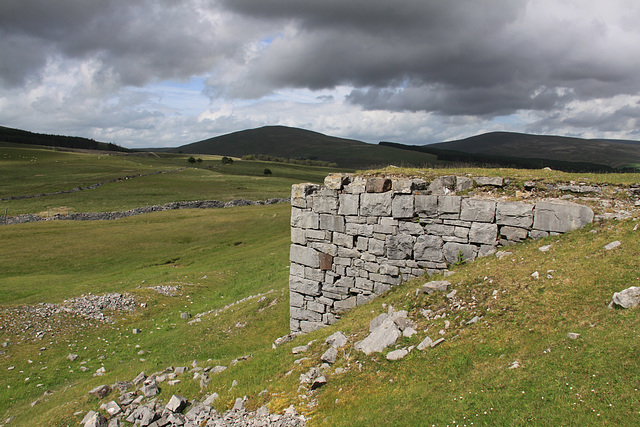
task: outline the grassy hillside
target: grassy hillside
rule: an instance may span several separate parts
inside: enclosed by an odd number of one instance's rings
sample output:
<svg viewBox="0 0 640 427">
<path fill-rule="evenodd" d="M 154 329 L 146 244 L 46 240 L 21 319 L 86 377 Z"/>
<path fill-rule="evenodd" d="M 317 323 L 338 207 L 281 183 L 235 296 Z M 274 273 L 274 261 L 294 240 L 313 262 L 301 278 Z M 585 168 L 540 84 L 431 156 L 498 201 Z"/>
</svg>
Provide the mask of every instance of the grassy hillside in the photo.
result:
<svg viewBox="0 0 640 427">
<path fill-rule="evenodd" d="M 92 139 L 72 136 L 51 135 L 47 134 L 35 133 L 27 131 L 0 126 L 0 141 L 22 144 L 33 145 L 89 150 L 100 150 L 122 152 L 128 152 L 130 150 L 112 143 L 99 142 Z"/>
<path fill-rule="evenodd" d="M 334 137 L 302 129 L 279 126 L 269 126 L 260 128 L 245 130 L 208 139 L 179 147 L 171 151 L 198 154 L 213 154 L 239 157 L 251 154 L 263 154 L 292 159 L 315 159 L 337 163 L 340 167 L 361 168 L 385 166 L 392 164 L 399 166 L 404 164 L 417 166 L 432 165 L 436 163 L 435 156 L 424 153 L 420 154 L 412 153 L 397 149 L 369 144 L 359 141 Z"/>
<path fill-rule="evenodd" d="M 222 167 L 219 156 L 204 156 L 203 161 L 194 166 L 187 162 L 188 155 L 162 154 L 158 157 L 114 156 L 101 154 L 60 152 L 10 144 L 0 144 L 0 200 L 0 210 L 11 216 L 27 213 L 56 212 L 101 212 L 131 209 L 137 207 L 178 201 L 247 199 L 258 200 L 274 197 L 289 197 L 292 184 L 305 181 L 321 183 L 327 174 L 338 169 L 255 161 L 235 161 Z M 13 200 L 5 200 L 10 197 L 47 193 L 87 186 L 118 178 L 143 174 L 145 176 L 112 182 L 91 190 L 41 197 Z M 264 168 L 270 169 L 272 174 L 265 177 Z"/>
<path fill-rule="evenodd" d="M 462 162 L 487 163 L 539 168 L 546 166 L 567 170 L 599 170 L 625 168 L 640 168 L 640 141 L 593 140 L 555 136 L 525 134 L 505 132 L 493 132 L 459 140 L 421 146 L 404 146 L 400 144 L 383 143 L 390 146 L 435 154 L 442 160 Z"/>
<path fill-rule="evenodd" d="M 221 395 L 215 406 L 221 411 L 230 408 L 237 397 L 248 396 L 247 407 L 254 410 L 264 403 L 277 412 L 292 404 L 309 417 L 309 425 L 631 425 L 640 423 L 640 365 L 636 362 L 640 346 L 640 311 L 607 309 L 612 293 L 639 284 L 640 251 L 637 219 L 596 223 L 585 229 L 508 248 L 513 253 L 500 259 L 492 257 L 454 268 L 455 274 L 447 278 L 468 309 L 457 310 L 443 294 L 416 296 L 415 291 L 425 280 L 409 282 L 343 316 L 337 324 L 272 349 L 272 341 L 288 332 L 288 271 L 290 206 L 283 204 L 211 210 L 168 211 L 111 221 L 85 222 L 53 222 L 0 226 L 0 282 L 0 343 L 8 343 L 0 349 L 0 420 L 15 416 L 10 425 L 48 426 L 77 424 L 87 411 L 117 397 L 116 391 L 101 401 L 86 394 L 94 386 L 132 379 L 141 371 L 152 373 L 170 366 L 191 366 L 193 359 L 201 366 L 229 365 L 228 370 L 213 376 L 204 391 L 187 373 L 175 387 L 162 382 L 159 402 L 166 402 L 174 392 L 195 399 L 216 391 Z M 288 187 L 287 181 L 320 181 L 326 170 L 273 164 L 235 161 L 231 167 L 192 170 L 124 181 L 121 188 L 102 193 L 74 192 L 66 202 L 85 208 L 97 206 L 104 197 L 106 208 L 180 196 L 230 195 L 239 188 L 265 198 Z M 444 331 L 445 342 L 424 352 L 413 350 L 405 359 L 391 363 L 381 354 L 366 356 L 351 347 L 368 333 L 368 322 L 390 306 L 407 311 L 418 324 L 418 335 L 400 340 L 399 347 L 416 345 L 427 335 L 435 339 Z M 41 319 L 27 316 L 18 308 L 24 304 L 55 303 L 87 293 L 128 292 L 147 305 L 132 312 L 113 313 L 113 325 L 66 316 Z M 519 180 L 543 178 L 552 181 L 627 184 L 640 181 L 639 174 L 567 174 L 553 171 L 495 170 L 401 170 L 394 168 L 385 172 L 405 172 L 426 177 L 449 173 L 499 174 Z M 299 376 L 319 363 L 326 337 L 339 329 L 349 336 L 349 343 L 327 374 L 328 385 L 313 391 L 299 385 Z M 64 169 L 72 182 L 84 182 L 83 164 L 96 161 L 91 179 L 118 174 L 118 165 L 80 157 Z M 0 166 L 22 176 L 26 189 L 31 179 L 40 180 L 27 158 Z M 185 156 L 142 161 L 135 171 L 186 164 Z M 165 296 L 148 288 L 159 285 L 180 286 L 178 296 Z M 263 183 L 265 164 L 283 180 L 272 187 Z M 192 325 L 179 314 L 212 312 Z M 427 307 L 447 317 L 427 321 L 420 312 Z M 66 178 L 55 168 L 55 158 L 46 173 L 55 182 Z M 40 322 L 55 326 L 40 339 L 35 336 Z M 309 351 L 294 356 L 292 347 L 311 342 Z M 617 239 L 622 246 L 607 252 L 603 246 Z M 231 360 L 251 354 L 250 358 L 231 367 Z M 103 365 L 107 372 L 103 377 L 92 376 Z M 466 325 L 475 314 L 482 317 L 478 323 Z M 76 361 L 67 360 L 68 353 L 79 354 Z M 576 340 L 567 337 L 568 331 L 580 334 Z M 202 166 L 218 161 L 206 156 Z M 552 245 L 546 253 L 537 249 L 544 245 Z M 538 281 L 530 276 L 535 270 L 541 274 Z M 515 360 L 520 367 L 509 370 Z"/>
</svg>

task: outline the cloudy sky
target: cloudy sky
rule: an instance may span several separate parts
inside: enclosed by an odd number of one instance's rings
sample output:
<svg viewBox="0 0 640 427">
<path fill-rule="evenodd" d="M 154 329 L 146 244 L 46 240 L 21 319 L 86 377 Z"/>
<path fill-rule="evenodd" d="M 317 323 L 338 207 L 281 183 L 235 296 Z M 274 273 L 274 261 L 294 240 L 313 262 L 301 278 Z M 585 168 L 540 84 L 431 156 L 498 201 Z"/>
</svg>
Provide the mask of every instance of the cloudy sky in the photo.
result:
<svg viewBox="0 0 640 427">
<path fill-rule="evenodd" d="M 83 136 L 131 147 L 176 146 L 229 132 L 267 125 L 287 125 L 374 143 L 383 140 L 422 145 L 497 130 L 602 138 L 640 139 L 640 2 L 633 0 L 137 0 L 1 0 L 0 5 L 0 125 L 38 132 Z"/>
</svg>

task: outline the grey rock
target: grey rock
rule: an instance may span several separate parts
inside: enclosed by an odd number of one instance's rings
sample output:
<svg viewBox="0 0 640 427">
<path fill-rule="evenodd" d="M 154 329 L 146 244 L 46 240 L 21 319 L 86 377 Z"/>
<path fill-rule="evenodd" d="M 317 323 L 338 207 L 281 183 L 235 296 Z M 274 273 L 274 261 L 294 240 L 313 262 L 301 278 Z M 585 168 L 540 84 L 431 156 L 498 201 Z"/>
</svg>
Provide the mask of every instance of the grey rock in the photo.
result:
<svg viewBox="0 0 640 427">
<path fill-rule="evenodd" d="M 456 263 L 458 260 L 459 253 L 462 253 L 462 258 L 465 262 L 474 261 L 477 255 L 477 247 L 473 245 L 457 243 L 455 242 L 448 242 L 444 244 L 443 249 L 444 256 L 447 263 L 452 264 Z"/>
<path fill-rule="evenodd" d="M 425 283 L 422 287 L 422 291 L 425 293 L 430 294 L 436 291 L 442 292 L 446 291 L 451 284 L 449 281 L 444 280 L 442 281 L 432 281 Z"/>
<path fill-rule="evenodd" d="M 325 376 L 323 375 L 321 375 L 316 378 L 313 381 L 311 385 L 311 389 L 314 390 L 320 387 L 321 387 L 327 383 L 327 380 Z"/>
<path fill-rule="evenodd" d="M 122 412 L 122 410 L 118 404 L 114 401 L 111 401 L 106 404 L 105 409 L 108 414 L 112 417 L 116 416 Z"/>
<path fill-rule="evenodd" d="M 433 342 L 431 338 L 427 336 L 423 341 L 418 344 L 417 349 L 421 351 L 426 349 L 432 347 Z"/>
<path fill-rule="evenodd" d="M 207 406 L 212 406 L 213 404 L 219 397 L 218 393 L 215 393 L 215 392 L 210 395 L 206 397 L 202 403 Z"/>
<path fill-rule="evenodd" d="M 474 179 L 476 183 L 476 185 L 481 186 L 489 186 L 502 187 L 504 184 L 504 179 L 501 177 L 474 177 Z"/>
<path fill-rule="evenodd" d="M 471 227 L 469 231 L 469 242 L 473 243 L 489 245 L 495 245 L 497 237 L 498 232 L 498 228 L 496 224 L 474 222 Z M 525 232 L 525 238 L 526 236 L 526 230 Z"/>
<path fill-rule="evenodd" d="M 502 226 L 500 229 L 500 235 L 510 241 L 516 242 L 520 242 L 524 240 L 528 237 L 529 233 L 527 229 L 517 227 L 509 226 Z"/>
<path fill-rule="evenodd" d="M 156 382 L 155 379 L 151 379 L 153 380 L 146 380 L 141 388 L 141 391 L 145 397 L 150 398 L 158 394 L 159 390 Z"/>
<path fill-rule="evenodd" d="M 372 332 L 378 328 L 389 316 L 389 314 L 385 313 L 381 313 L 381 314 L 377 316 L 377 317 L 370 321 L 369 330 L 369 332 Z"/>
<path fill-rule="evenodd" d="M 218 374 L 226 370 L 228 368 L 225 366 L 217 365 L 209 370 L 210 373 L 213 374 Z"/>
<path fill-rule="evenodd" d="M 184 397 L 180 395 L 174 395 L 170 399 L 165 408 L 165 410 L 176 413 L 180 413 L 188 405 L 188 400 Z"/>
<path fill-rule="evenodd" d="M 470 190 L 472 189 L 474 185 L 474 181 L 472 178 L 464 177 L 457 176 L 456 179 L 456 189 L 455 187 L 456 192 L 461 192 L 465 191 Z"/>
<path fill-rule="evenodd" d="M 132 381 L 133 384 L 137 386 L 143 383 L 145 380 L 146 378 L 144 370 L 143 372 L 140 372 Z"/>
<path fill-rule="evenodd" d="M 533 222 L 533 215 L 534 205 L 522 203 L 523 202 L 498 202 L 496 206 L 496 223 L 499 225 L 504 225 L 522 228 L 530 228 Z"/>
<path fill-rule="evenodd" d="M 385 193 L 366 193 L 361 195 L 360 206 L 360 216 L 391 216 L 392 210 L 392 192 L 387 192 Z"/>
<path fill-rule="evenodd" d="M 180 313 L 180 318 L 186 320 L 190 318 L 191 318 L 191 314 L 187 312 L 184 312 Z"/>
<path fill-rule="evenodd" d="M 327 351 L 322 354 L 321 359 L 324 363 L 334 364 L 336 361 L 338 353 L 337 349 L 334 347 L 330 347 Z"/>
<path fill-rule="evenodd" d="M 242 398 L 237 398 L 232 409 L 232 411 L 240 411 L 244 409 L 244 399 Z"/>
<path fill-rule="evenodd" d="M 456 177 L 452 175 L 448 176 L 439 177 L 435 178 L 429 185 L 427 189 L 427 194 L 438 195 L 446 195 L 451 193 L 454 191 L 456 184 Z"/>
<path fill-rule="evenodd" d="M 386 359 L 392 361 L 400 360 L 410 353 L 407 349 L 399 349 L 390 352 L 386 355 Z"/>
<path fill-rule="evenodd" d="M 460 219 L 464 221 L 468 221 L 492 223 L 495 219 L 496 207 L 496 202 L 490 200 L 474 199 L 466 198 L 461 200 L 461 208 Z"/>
<path fill-rule="evenodd" d="M 340 331 L 338 331 L 326 338 L 325 342 L 335 348 L 340 348 L 347 344 L 347 337 Z"/>
<path fill-rule="evenodd" d="M 568 333 L 567 334 L 567 338 L 572 339 L 578 339 L 580 335 L 579 333 L 570 332 Z"/>
<path fill-rule="evenodd" d="M 435 347 L 445 341 L 445 338 L 442 337 L 432 342 L 431 345 L 432 348 Z"/>
<path fill-rule="evenodd" d="M 617 306 L 626 309 L 633 308 L 640 305 L 640 287 L 631 287 L 622 291 L 614 293 L 612 300 L 611 306 Z"/>
<path fill-rule="evenodd" d="M 300 345 L 302 346 L 297 346 L 292 349 L 292 353 L 295 354 L 303 353 L 308 351 L 309 350 L 309 346 L 307 345 Z"/>
<path fill-rule="evenodd" d="M 111 387 L 108 385 L 101 385 L 94 388 L 88 392 L 90 394 L 98 398 L 98 399 L 102 399 L 103 398 L 111 392 Z"/>
<path fill-rule="evenodd" d="M 588 207 L 570 203 L 550 202 L 541 201 L 536 203 L 535 208 L 535 219 L 533 225 L 534 229 L 543 231 L 563 233 L 572 230 L 578 229 L 593 221 L 594 215 L 593 211 Z"/>
<path fill-rule="evenodd" d="M 290 248 L 290 261 L 313 268 L 320 268 L 320 261 L 319 252 L 314 249 L 303 246 L 293 244 Z"/>
<path fill-rule="evenodd" d="M 84 427 L 107 427 L 107 420 L 99 413 L 94 412 L 84 423 Z"/>
<path fill-rule="evenodd" d="M 616 240 L 604 246 L 604 249 L 607 250 L 611 250 L 621 245 L 621 242 Z"/>
<path fill-rule="evenodd" d="M 71 361 L 75 361 L 78 357 L 78 355 L 76 354 L 69 353 L 69 356 L 68 354 L 67 359 Z"/>
</svg>

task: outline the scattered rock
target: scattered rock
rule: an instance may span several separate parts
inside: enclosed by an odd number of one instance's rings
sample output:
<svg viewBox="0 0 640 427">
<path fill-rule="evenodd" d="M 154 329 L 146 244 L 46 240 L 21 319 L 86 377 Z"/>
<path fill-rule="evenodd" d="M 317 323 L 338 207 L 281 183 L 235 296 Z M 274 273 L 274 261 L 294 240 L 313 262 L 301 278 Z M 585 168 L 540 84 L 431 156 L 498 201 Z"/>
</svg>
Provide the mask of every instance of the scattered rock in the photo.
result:
<svg viewBox="0 0 640 427">
<path fill-rule="evenodd" d="M 640 287 L 631 287 L 622 291 L 614 293 L 612 301 L 609 306 L 611 308 L 616 307 L 620 307 L 626 309 L 632 308 L 638 306 L 640 303 Z"/>
<path fill-rule="evenodd" d="M 619 241 L 614 241 L 604 246 L 604 249 L 607 250 L 611 250 L 621 245 L 621 242 Z"/>
<path fill-rule="evenodd" d="M 321 387 L 327 383 L 327 380 L 325 376 L 323 375 L 321 375 L 319 376 L 313 380 L 311 387 L 312 390 L 314 390 L 320 387 Z"/>
<path fill-rule="evenodd" d="M 75 361 L 78 357 L 78 355 L 76 354 L 69 353 L 69 356 L 68 354 L 67 359 L 71 361 Z"/>
<path fill-rule="evenodd" d="M 551 250 L 552 245 L 551 244 L 543 246 L 542 246 L 537 249 L 542 252 L 547 252 L 550 248 Z"/>
<path fill-rule="evenodd" d="M 347 338 L 341 331 L 337 331 L 328 337 L 325 341 L 325 342 L 333 347 L 338 348 L 340 348 L 347 344 Z"/>
<path fill-rule="evenodd" d="M 540 275 L 538 271 L 536 271 L 532 273 L 531 276 L 534 279 L 539 279 Z"/>
<path fill-rule="evenodd" d="M 451 284 L 449 281 L 444 280 L 442 281 L 432 281 L 425 283 L 422 287 L 422 291 L 427 294 L 430 294 L 436 291 L 445 292 L 447 289 Z"/>
<path fill-rule="evenodd" d="M 111 387 L 108 385 L 101 385 L 94 388 L 88 392 L 90 394 L 98 398 L 98 399 L 102 399 L 103 398 L 111 392 Z"/>
<path fill-rule="evenodd" d="M 292 351 L 293 354 L 297 354 L 301 353 L 306 352 L 308 351 L 309 347 L 308 345 L 302 345 L 293 348 Z"/>
<path fill-rule="evenodd" d="M 567 338 L 572 339 L 579 339 L 577 338 L 581 335 L 578 333 L 571 332 L 567 333 Z"/>
<path fill-rule="evenodd" d="M 512 363 L 508 368 L 509 369 L 516 369 L 520 367 L 521 366 L 519 362 L 517 360 L 513 362 Z"/>
<path fill-rule="evenodd" d="M 326 363 L 330 364 L 334 364 L 336 361 L 338 353 L 337 349 L 335 347 L 331 347 L 321 356 L 321 360 Z"/>
<path fill-rule="evenodd" d="M 389 352 L 386 356 L 387 361 L 388 360 L 393 361 L 399 360 L 405 357 L 409 352 L 408 350 L 403 348 L 404 349 L 400 349 Z"/>
<path fill-rule="evenodd" d="M 424 350 L 429 347 L 432 347 L 433 342 L 431 338 L 427 336 L 422 342 L 418 344 L 417 349 L 421 351 Z"/>
<path fill-rule="evenodd" d="M 170 399 L 166 406 L 165 405 L 165 410 L 175 413 L 179 413 L 183 411 L 188 404 L 188 400 L 184 397 L 180 395 L 174 395 Z"/>
</svg>

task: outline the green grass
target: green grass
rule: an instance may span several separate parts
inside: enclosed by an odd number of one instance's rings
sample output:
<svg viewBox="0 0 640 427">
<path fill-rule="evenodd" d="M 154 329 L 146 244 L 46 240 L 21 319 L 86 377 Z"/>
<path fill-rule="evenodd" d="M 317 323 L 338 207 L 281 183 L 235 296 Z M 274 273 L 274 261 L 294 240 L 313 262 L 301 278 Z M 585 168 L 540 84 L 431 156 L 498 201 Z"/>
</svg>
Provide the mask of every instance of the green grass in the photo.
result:
<svg viewBox="0 0 640 427">
<path fill-rule="evenodd" d="M 221 395 L 216 409 L 227 410 L 237 397 L 247 396 L 250 410 L 267 403 L 272 411 L 281 411 L 292 403 L 310 418 L 308 425 L 634 425 L 640 422 L 639 310 L 611 310 L 606 307 L 614 292 L 640 284 L 640 239 L 633 220 L 594 224 L 585 229 L 509 248 L 514 253 L 500 260 L 494 257 L 455 267 L 455 274 L 449 278 L 461 299 L 478 304 L 472 311 L 447 311 L 451 326 L 442 345 L 424 352 L 414 351 L 402 361 L 388 362 L 382 354 L 367 356 L 352 349 L 353 343 L 367 335 L 369 321 L 388 305 L 407 310 L 418 323 L 418 336 L 400 339 L 399 346 L 416 345 L 427 335 L 437 339 L 446 319 L 428 320 L 419 315 L 422 308 L 448 308 L 444 294 L 415 296 L 415 291 L 425 280 L 414 280 L 344 315 L 336 325 L 317 331 L 272 350 L 271 341 L 288 332 L 288 292 L 289 208 L 288 204 L 209 210 L 167 211 L 112 221 L 35 223 L 0 227 L 0 327 L 0 342 L 11 342 L 0 358 L 0 419 L 16 416 L 11 425 L 76 425 L 88 410 L 96 410 L 101 402 L 86 393 L 96 385 L 131 379 L 141 371 L 156 372 L 170 366 L 190 366 L 194 358 L 202 366 L 229 365 L 237 356 L 253 356 L 213 377 L 204 392 L 188 373 L 177 386 L 161 385 L 160 401 L 165 403 L 174 392 L 194 399 L 215 391 Z M 196 169 L 127 181 L 117 191 L 108 188 L 76 193 L 64 203 L 83 210 L 129 206 L 144 199 L 169 200 L 179 194 L 199 196 L 212 184 L 219 184 L 218 194 L 231 197 L 240 185 L 262 199 L 291 180 L 320 182 L 325 170 L 271 165 L 275 177 L 263 178 L 264 162 L 234 162 L 233 166 L 212 171 Z M 34 340 L 33 331 L 10 326 L 16 319 L 5 311 L 19 305 L 61 301 L 88 292 L 99 294 L 112 291 L 132 293 L 148 306 L 131 313 L 116 314 L 114 324 L 105 325 L 63 316 L 59 332 Z M 312 392 L 299 388 L 299 375 L 318 363 L 326 337 L 338 329 L 351 337 L 335 366 L 349 369 L 341 376 L 328 372 L 328 385 Z M 547 171 L 487 170 L 466 170 L 475 175 L 503 174 L 518 180 L 545 178 L 560 181 L 606 182 L 617 185 L 635 182 L 637 175 L 573 175 Z M 166 284 L 183 286 L 180 296 L 166 297 L 146 288 Z M 191 325 L 179 317 L 181 312 L 199 313 L 222 309 Z M 293 355 L 290 348 L 315 340 L 306 354 Z M 225 305 L 264 292 L 267 299 L 253 298 L 222 311 Z M 463 173 L 456 170 L 427 170 L 425 175 Z M 476 314 L 484 316 L 476 325 L 460 325 Z M 622 246 L 606 252 L 603 245 L 620 239 Z M 108 370 L 105 377 L 91 376 L 102 365 Z M 74 363 L 65 358 L 70 352 L 80 355 Z M 568 331 L 581 334 L 577 340 L 567 339 Z M 552 249 L 543 253 L 538 248 L 549 243 Z M 507 369 L 515 359 L 522 367 Z M 532 271 L 540 272 L 540 280 L 531 278 Z M 132 328 L 141 328 L 142 334 L 131 334 Z M 117 398 L 114 392 L 102 402 Z M 283 180 L 272 184 L 280 172 Z M 294 365 L 303 356 L 311 359 Z M 102 195 L 94 200 L 84 194 Z"/>
<path fill-rule="evenodd" d="M 161 158 L 61 152 L 49 150 L 18 147 L 2 144 L 0 148 L 0 198 L 55 192 L 92 184 L 126 176 L 164 171 L 169 172 L 109 183 L 95 189 L 69 193 L 24 199 L 0 201 L 0 210 L 12 216 L 28 213 L 44 213 L 62 208 L 66 212 L 101 212 L 126 210 L 142 206 L 161 204 L 177 201 L 212 200 L 228 201 L 234 199 L 261 200 L 276 197 L 289 197 L 292 184 L 304 181 L 321 183 L 326 175 L 336 169 L 253 161 L 236 161 L 230 165 L 220 166 L 220 159 L 216 156 L 204 156 L 204 160 L 197 168 L 189 167 L 186 155 L 161 154 Z M 272 170 L 272 175 L 264 176 L 265 166 Z M 185 167 L 189 169 L 175 171 Z"/>
</svg>

